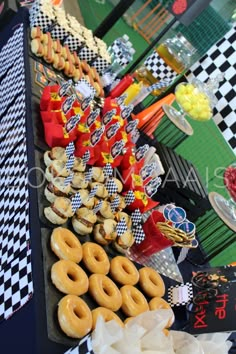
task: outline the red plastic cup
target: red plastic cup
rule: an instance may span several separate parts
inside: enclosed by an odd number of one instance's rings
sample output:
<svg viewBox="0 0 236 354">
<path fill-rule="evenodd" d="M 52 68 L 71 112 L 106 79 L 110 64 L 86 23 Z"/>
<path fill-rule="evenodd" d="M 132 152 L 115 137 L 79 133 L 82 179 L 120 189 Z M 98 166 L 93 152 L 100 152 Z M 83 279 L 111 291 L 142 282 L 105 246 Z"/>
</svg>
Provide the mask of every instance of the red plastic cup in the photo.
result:
<svg viewBox="0 0 236 354">
<path fill-rule="evenodd" d="M 156 225 L 157 222 L 161 222 L 165 221 L 163 214 L 155 210 L 146 221 L 143 225 L 143 229 L 145 234 L 145 239 L 139 244 L 134 244 L 130 249 L 130 253 L 136 257 L 134 258 L 143 257 L 141 256 L 149 257 L 154 254 L 158 252 L 174 245 L 174 242 L 166 238 L 160 231 Z"/>
</svg>

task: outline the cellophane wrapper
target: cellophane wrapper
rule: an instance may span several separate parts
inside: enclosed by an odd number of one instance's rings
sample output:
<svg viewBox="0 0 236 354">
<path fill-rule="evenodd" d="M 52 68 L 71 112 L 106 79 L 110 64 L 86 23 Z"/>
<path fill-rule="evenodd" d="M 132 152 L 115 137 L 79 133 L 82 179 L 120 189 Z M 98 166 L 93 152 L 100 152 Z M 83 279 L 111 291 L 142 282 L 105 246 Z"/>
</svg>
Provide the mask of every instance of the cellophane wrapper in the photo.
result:
<svg viewBox="0 0 236 354">
<path fill-rule="evenodd" d="M 129 353 L 136 354 L 211 354 L 215 353 L 227 354 L 232 342 L 227 341 L 229 334 L 226 333 L 202 335 L 197 337 L 185 332 L 170 330 L 167 337 L 163 331 L 170 319 L 173 318 L 173 310 L 160 309 L 162 310 L 148 311 L 136 317 L 132 320 L 128 322 L 123 329 L 113 320 L 109 322 L 104 322 L 103 318 L 99 316 L 96 327 L 92 334 L 92 346 L 95 354 L 125 354 Z"/>
</svg>

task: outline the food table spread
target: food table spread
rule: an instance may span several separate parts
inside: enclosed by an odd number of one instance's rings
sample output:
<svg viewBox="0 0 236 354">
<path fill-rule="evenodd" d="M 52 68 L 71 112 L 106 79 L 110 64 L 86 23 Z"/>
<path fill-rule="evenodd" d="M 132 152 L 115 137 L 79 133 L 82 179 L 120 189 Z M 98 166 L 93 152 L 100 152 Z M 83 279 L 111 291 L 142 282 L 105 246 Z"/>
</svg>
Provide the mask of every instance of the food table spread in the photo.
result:
<svg viewBox="0 0 236 354">
<path fill-rule="evenodd" d="M 18 120 L 18 124 L 22 124 L 21 131 L 18 125 L 11 122 L 14 128 L 12 135 L 10 133 L 12 126 L 7 125 L 7 136 L 2 140 L 3 144 L 2 161 L 1 159 L 2 166 L 15 155 L 15 151 L 17 151 L 16 160 L 13 160 L 14 166 L 28 167 L 31 172 L 27 176 L 30 181 L 30 186 L 23 190 L 26 204 L 22 201 L 20 212 L 24 209 L 30 211 L 29 216 L 29 224 L 30 238 L 24 241 L 27 246 L 27 252 L 32 249 L 32 255 L 30 264 L 32 264 L 33 292 L 32 298 L 32 289 L 28 289 L 29 296 L 28 303 L 10 318 L 1 323 L 1 340 L 3 348 L 8 348 L 8 352 L 13 352 L 20 348 L 24 348 L 24 353 L 63 353 L 71 344 L 65 345 L 54 342 L 48 339 L 47 320 L 47 308 L 45 294 L 45 284 L 48 280 L 43 273 L 43 269 L 45 269 L 45 262 L 49 262 L 48 249 L 46 245 L 48 241 L 47 234 L 51 232 L 51 228 L 45 227 L 45 224 L 40 222 L 39 217 L 42 206 L 42 190 L 38 190 L 34 188 L 40 175 L 35 173 L 34 167 L 42 167 L 41 162 L 45 148 L 44 144 L 37 134 L 33 136 L 32 132 L 39 132 L 41 128 L 37 129 L 41 122 L 37 120 L 39 99 L 38 94 L 33 92 L 32 107 L 31 102 L 30 78 L 28 69 L 27 26 L 27 20 L 28 12 L 22 9 L 5 30 L 3 37 L 5 41 L 12 36 L 8 34 L 15 31 L 21 23 L 24 29 L 23 33 L 24 41 L 25 86 L 22 90 L 25 95 L 26 109 L 26 114 L 25 121 Z M 20 138 L 16 145 L 12 144 L 12 137 L 15 133 L 16 128 L 20 133 Z M 19 156 L 26 156 L 26 145 L 27 147 L 27 160 L 22 164 L 19 163 Z M 176 283 L 170 281 L 170 279 L 164 278 L 167 287 Z M 14 340 L 9 340 L 9 333 L 15 333 Z M 16 94 L 21 94 L 20 89 L 14 87 Z M 12 102 L 6 101 L 5 108 Z M 5 97 L 1 96 L 2 102 L 5 102 Z M 4 144 L 8 138 L 7 149 Z M 1 115 L 5 113 L 4 105 L 3 108 Z M 7 87 L 5 94 L 7 95 L 9 88 Z M 23 135 L 28 139 L 21 139 Z M 29 193 L 29 197 L 27 199 L 27 189 Z M 31 113 L 33 117 L 33 123 L 31 120 Z"/>
</svg>

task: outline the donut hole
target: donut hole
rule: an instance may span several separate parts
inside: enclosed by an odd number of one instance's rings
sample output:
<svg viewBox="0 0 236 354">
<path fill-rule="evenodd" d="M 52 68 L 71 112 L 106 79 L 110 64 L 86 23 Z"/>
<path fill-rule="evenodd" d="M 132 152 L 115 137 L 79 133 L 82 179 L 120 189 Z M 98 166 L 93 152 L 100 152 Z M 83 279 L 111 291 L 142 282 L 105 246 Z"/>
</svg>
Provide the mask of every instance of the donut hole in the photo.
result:
<svg viewBox="0 0 236 354">
<path fill-rule="evenodd" d="M 98 253 L 97 253 L 95 254 L 94 255 L 94 259 L 98 262 L 102 262 L 103 261 L 103 257 L 102 254 Z"/>
<path fill-rule="evenodd" d="M 71 272 L 69 272 L 68 271 L 67 276 L 71 281 L 76 281 L 77 278 L 76 277 L 75 273 Z"/>
<path fill-rule="evenodd" d="M 150 274 L 149 277 L 150 281 L 156 286 L 159 286 L 158 278 L 157 280 L 156 277 L 152 274 Z"/>
<path fill-rule="evenodd" d="M 73 241 L 69 239 L 66 239 L 65 242 L 66 245 L 71 248 L 74 248 L 75 246 Z"/>
<path fill-rule="evenodd" d="M 140 301 L 138 300 L 140 300 L 138 296 L 135 294 L 131 294 L 131 296 L 132 300 L 136 303 L 134 304 L 140 304 Z"/>
<path fill-rule="evenodd" d="M 130 268 L 127 264 L 122 264 L 122 268 L 124 271 L 125 272 L 128 274 L 132 274 L 132 270 Z"/>
<path fill-rule="evenodd" d="M 74 307 L 73 311 L 76 317 L 79 317 L 77 318 L 82 319 L 84 317 L 81 311 L 79 310 L 81 309 L 75 308 Z"/>
<path fill-rule="evenodd" d="M 103 289 L 104 293 L 108 296 L 112 296 L 112 289 L 106 286 L 107 287 L 103 287 Z"/>
</svg>

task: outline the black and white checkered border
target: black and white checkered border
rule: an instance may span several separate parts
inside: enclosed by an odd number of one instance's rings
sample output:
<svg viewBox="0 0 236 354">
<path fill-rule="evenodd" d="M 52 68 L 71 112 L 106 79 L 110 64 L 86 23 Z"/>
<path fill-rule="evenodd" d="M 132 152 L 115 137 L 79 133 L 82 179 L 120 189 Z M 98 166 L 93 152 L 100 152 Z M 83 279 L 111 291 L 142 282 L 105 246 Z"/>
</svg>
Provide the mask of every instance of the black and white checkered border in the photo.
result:
<svg viewBox="0 0 236 354">
<path fill-rule="evenodd" d="M 12 154 L 5 160 L 4 164 L 4 168 L 0 168 L 0 195 L 2 194 L 4 190 L 13 188 L 17 188 L 19 185 L 22 178 L 22 177 L 27 178 L 27 161 L 26 148 L 25 150 L 26 144 L 26 140 L 24 139 L 19 145 L 15 147 Z M 1 124 L 0 127 L 1 129 Z"/>
<path fill-rule="evenodd" d="M 25 125 L 20 125 L 19 124 L 18 129 L 16 129 L 17 125 L 16 124 L 15 129 L 10 130 L 4 139 L 0 143 L 0 165 L 2 165 L 7 157 L 12 153 L 15 148 L 22 140 L 25 136 L 26 132 L 26 128 Z M 4 167 L 5 169 L 5 166 L 1 166 Z"/>
<path fill-rule="evenodd" d="M 16 99 L 13 105 L 11 106 L 10 107 L 6 113 L 0 121 L 0 139 L 3 139 L 7 132 L 10 130 L 14 129 L 18 129 L 18 127 L 26 125 L 25 124 L 25 95 L 21 93 Z"/>
<path fill-rule="evenodd" d="M 97 72 L 100 74 L 102 74 L 105 70 L 106 69 L 109 67 L 110 63 L 105 59 L 99 56 L 93 61 L 92 60 L 91 66 L 96 68 Z"/>
<path fill-rule="evenodd" d="M 167 78 L 173 80 L 177 75 L 177 74 L 171 67 L 167 65 L 163 59 L 159 56 L 157 52 L 154 51 L 145 61 L 144 63 L 145 67 L 149 70 L 156 79 L 158 79 L 162 80 Z"/>
<path fill-rule="evenodd" d="M 187 282 L 187 283 L 169 287 L 168 290 L 168 303 L 169 303 L 171 307 L 177 306 L 177 307 L 185 305 L 189 303 L 193 297 L 193 288 L 192 283 Z M 184 302 L 178 303 L 180 302 L 175 303 L 173 300 L 173 289 L 176 288 L 185 287 L 183 286 L 187 286 L 188 288 L 188 297 L 189 301 L 185 302 Z"/>
<path fill-rule="evenodd" d="M 31 16 L 30 17 L 30 28 L 39 26 L 43 32 L 44 32 L 53 25 L 55 18 L 54 19 L 50 18 L 47 14 L 40 10 L 36 11 L 38 12 L 33 12 L 35 13 Z"/>
<path fill-rule="evenodd" d="M 235 118 L 236 108 L 236 26 L 234 26 L 223 38 L 210 48 L 208 52 L 198 61 L 192 66 L 187 74 L 188 79 L 196 78 L 205 83 L 210 78 L 215 78 L 218 74 L 223 73 L 225 79 L 220 84 L 219 88 L 215 93 L 216 97 L 218 101 L 214 109 L 214 115 L 213 119 L 216 124 L 222 133 L 225 139 L 236 154 L 236 122 Z"/>
<path fill-rule="evenodd" d="M 85 60 L 89 63 L 91 61 L 96 58 L 97 54 L 97 53 L 90 48 L 85 45 L 85 46 L 81 48 L 78 52 L 79 57 L 81 60 Z"/>
<path fill-rule="evenodd" d="M 24 63 L 23 58 L 19 58 L 8 72 L 6 77 L 2 80 L 0 87 L 1 90 L 0 95 L 1 98 L 7 96 L 5 95 L 11 94 L 13 90 L 16 90 L 25 86 L 25 82 Z"/>
<path fill-rule="evenodd" d="M 5 66 L 11 66 L 15 59 L 20 56 L 22 57 L 23 51 L 23 24 L 18 27 L 12 36 L 2 48 L 0 54 L 0 74 L 1 76 Z"/>
<path fill-rule="evenodd" d="M 81 354 L 79 353 L 88 354 L 94 354 L 94 352 L 92 346 L 92 339 L 90 334 L 88 334 L 79 342 L 78 346 L 75 347 L 70 349 L 63 354 Z"/>
<path fill-rule="evenodd" d="M 76 51 L 86 43 L 83 41 L 81 41 L 81 38 L 76 37 L 72 35 L 69 35 L 64 42 L 64 45 L 68 45 L 68 47 L 70 50 L 71 52 Z"/>
<path fill-rule="evenodd" d="M 18 186 L 10 188 L 6 188 L 2 194 L 1 192 L 0 210 L 1 225 L 0 226 L 1 239 L 0 246 L 0 268 L 2 269 L 10 262 L 14 259 L 16 255 L 20 253 L 26 246 L 30 238 L 29 231 L 29 224 L 28 189 L 27 176 L 22 176 L 19 182 Z"/>
<path fill-rule="evenodd" d="M 23 252 L 9 264 L 5 269 L 0 272 L 0 321 L 6 319 L 7 319 L 29 301 L 32 296 L 33 292 L 32 272 L 31 259 L 31 250 L 26 248 L 25 248 Z"/>
<path fill-rule="evenodd" d="M 53 29 L 49 32 L 51 33 L 51 37 L 54 39 L 60 39 L 58 40 L 62 41 L 69 36 L 70 33 L 64 28 L 59 24 L 58 24 L 53 27 Z"/>
</svg>

